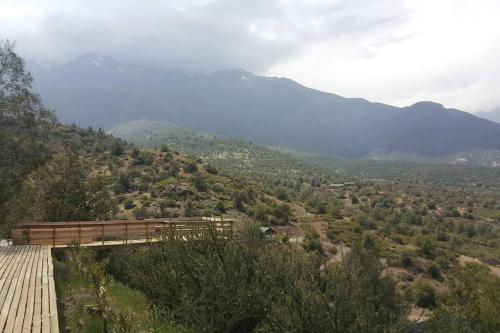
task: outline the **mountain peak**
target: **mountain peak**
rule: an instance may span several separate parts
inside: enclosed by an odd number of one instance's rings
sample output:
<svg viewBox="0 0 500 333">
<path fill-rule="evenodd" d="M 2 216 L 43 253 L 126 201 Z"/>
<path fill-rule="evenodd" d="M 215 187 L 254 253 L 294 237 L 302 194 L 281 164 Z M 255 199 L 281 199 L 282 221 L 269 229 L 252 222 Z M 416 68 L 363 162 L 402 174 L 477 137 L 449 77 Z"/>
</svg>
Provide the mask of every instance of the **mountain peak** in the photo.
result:
<svg viewBox="0 0 500 333">
<path fill-rule="evenodd" d="M 52 70 L 56 65 L 57 67 L 57 63 L 50 61 L 38 60 L 34 60 L 36 61 L 31 61 L 27 62 L 28 68 L 30 68 L 30 70 L 36 70 L 40 71 L 45 72 Z"/>
<path fill-rule="evenodd" d="M 412 108 L 416 108 L 421 109 L 419 108 L 434 109 L 444 109 L 444 107 L 442 104 L 430 101 L 419 101 L 408 107 Z"/>
<path fill-rule="evenodd" d="M 100 67 L 107 64 L 117 64 L 117 61 L 113 58 L 105 56 L 100 55 L 95 53 L 89 53 L 81 56 L 68 63 L 77 64 L 92 65 L 98 67 Z"/>
</svg>

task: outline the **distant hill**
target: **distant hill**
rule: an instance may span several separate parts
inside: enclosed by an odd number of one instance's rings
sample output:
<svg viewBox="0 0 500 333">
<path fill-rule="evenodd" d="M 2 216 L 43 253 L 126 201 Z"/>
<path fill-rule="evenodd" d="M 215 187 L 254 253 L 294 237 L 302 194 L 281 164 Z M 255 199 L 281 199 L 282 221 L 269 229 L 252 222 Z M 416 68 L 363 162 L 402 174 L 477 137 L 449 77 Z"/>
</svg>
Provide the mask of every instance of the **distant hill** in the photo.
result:
<svg viewBox="0 0 500 333">
<path fill-rule="evenodd" d="M 198 133 L 182 128 L 173 126 L 169 124 L 155 121 L 139 120 L 122 124 L 110 130 L 112 134 L 145 148 L 158 148 L 165 145 L 181 153 L 198 156 L 216 167 L 239 177 L 245 177 L 262 180 L 271 179 L 275 180 L 283 178 L 296 180 L 300 178 L 305 179 L 324 178 L 331 182 L 350 180 L 351 178 L 345 179 L 343 173 L 330 164 L 325 168 L 301 160 L 298 156 L 272 149 L 239 139 L 231 139 L 206 133 Z"/>
<path fill-rule="evenodd" d="M 370 159 L 361 160 L 347 159 L 338 159 L 295 151 L 264 147 L 254 143 L 238 139 L 230 139 L 206 133 L 198 133 L 166 123 L 155 121 L 139 120 L 122 124 L 110 130 L 111 134 L 146 148 L 150 148 L 167 146 L 182 153 L 198 156 L 207 162 L 236 177 L 257 180 L 265 184 L 279 180 L 287 182 L 294 181 L 320 181 L 327 184 L 370 179 L 380 179 L 436 186 L 483 187 L 500 188 L 500 168 L 494 168 L 474 166 L 467 162 L 454 163 L 450 160 L 445 161 L 437 159 L 431 164 L 389 161 Z"/>
<path fill-rule="evenodd" d="M 414 157 L 433 158 L 470 151 L 500 151 L 500 125 L 458 110 L 448 109 L 433 102 L 420 102 L 408 107 L 399 108 L 356 98 L 347 98 L 305 87 L 289 79 L 257 76 L 243 70 L 231 70 L 208 73 L 201 73 L 178 70 L 169 70 L 156 66 L 123 64 L 111 58 L 89 54 L 62 65 L 37 62 L 28 65 L 35 78 L 35 88 L 42 96 L 47 106 L 55 109 L 60 121 L 88 126 L 111 128 L 122 123 L 144 118 L 163 121 L 195 130 L 253 141 L 257 143 L 346 158 L 384 157 L 399 158 Z"/>
</svg>

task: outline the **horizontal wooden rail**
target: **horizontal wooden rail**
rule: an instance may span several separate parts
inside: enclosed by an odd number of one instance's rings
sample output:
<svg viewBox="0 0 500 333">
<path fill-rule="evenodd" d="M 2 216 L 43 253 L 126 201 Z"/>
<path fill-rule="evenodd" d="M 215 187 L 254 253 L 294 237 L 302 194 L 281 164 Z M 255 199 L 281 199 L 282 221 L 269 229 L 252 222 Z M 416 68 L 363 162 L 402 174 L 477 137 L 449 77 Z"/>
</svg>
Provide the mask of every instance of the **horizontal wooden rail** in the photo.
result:
<svg viewBox="0 0 500 333">
<path fill-rule="evenodd" d="M 129 220 L 95 221 L 55 222 L 36 222 L 20 224 L 12 232 L 12 239 L 14 244 L 50 245 L 85 244 L 100 242 L 104 245 L 106 241 L 122 241 L 126 244 L 130 241 L 143 239 L 147 241 L 153 238 L 157 238 L 167 235 L 174 234 L 178 237 L 192 236 L 197 237 L 205 235 L 208 231 L 212 230 L 225 236 L 231 236 L 233 229 L 233 220 L 218 218 L 190 218 L 186 219 L 164 220 L 160 219 L 150 220 Z"/>
</svg>

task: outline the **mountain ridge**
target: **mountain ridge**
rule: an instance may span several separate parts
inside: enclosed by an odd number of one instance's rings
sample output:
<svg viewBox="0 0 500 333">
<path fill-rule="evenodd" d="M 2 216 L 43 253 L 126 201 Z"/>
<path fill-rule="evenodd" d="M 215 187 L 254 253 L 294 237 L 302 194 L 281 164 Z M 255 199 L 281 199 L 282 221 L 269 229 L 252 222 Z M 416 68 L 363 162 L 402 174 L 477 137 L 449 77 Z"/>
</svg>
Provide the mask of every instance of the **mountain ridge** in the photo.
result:
<svg viewBox="0 0 500 333">
<path fill-rule="evenodd" d="M 262 77 L 240 69 L 217 71 L 209 73 L 184 71 L 180 69 L 166 69 L 159 66 L 125 64 L 108 57 L 89 54 L 62 65 L 40 70 L 35 66 L 29 66 L 35 78 L 35 88 L 51 108 L 55 109 L 63 122 L 80 122 L 85 126 L 110 128 L 123 123 L 143 118 L 168 122 L 194 130 L 254 141 L 260 144 L 281 146 L 299 150 L 347 158 L 363 158 L 377 152 L 390 153 L 398 151 L 429 157 L 436 157 L 463 151 L 480 150 L 500 150 L 500 125 L 459 110 L 446 108 L 440 104 L 432 102 L 420 102 L 401 108 L 381 103 L 370 102 L 361 98 L 346 98 L 335 94 L 309 88 L 287 78 Z"/>
</svg>

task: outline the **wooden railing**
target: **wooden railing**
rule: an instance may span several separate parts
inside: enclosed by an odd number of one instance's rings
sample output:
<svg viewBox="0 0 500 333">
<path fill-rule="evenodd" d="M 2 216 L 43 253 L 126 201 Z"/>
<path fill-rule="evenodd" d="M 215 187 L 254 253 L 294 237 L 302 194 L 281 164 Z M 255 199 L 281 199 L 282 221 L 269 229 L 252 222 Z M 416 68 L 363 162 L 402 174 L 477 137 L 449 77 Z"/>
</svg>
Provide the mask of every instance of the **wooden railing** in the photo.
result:
<svg viewBox="0 0 500 333">
<path fill-rule="evenodd" d="M 52 245 L 85 244 L 100 242 L 104 245 L 108 241 L 120 241 L 125 244 L 139 240 L 146 241 L 163 237 L 202 237 L 210 232 L 215 232 L 225 237 L 231 236 L 233 231 L 233 220 L 219 218 L 199 218 L 174 219 L 170 220 L 161 219 L 153 220 L 133 220 L 93 221 L 59 222 L 41 222 L 20 224 L 12 232 L 12 239 L 14 244 Z"/>
</svg>

